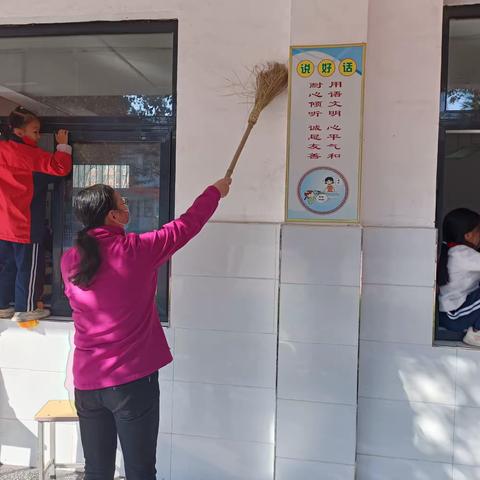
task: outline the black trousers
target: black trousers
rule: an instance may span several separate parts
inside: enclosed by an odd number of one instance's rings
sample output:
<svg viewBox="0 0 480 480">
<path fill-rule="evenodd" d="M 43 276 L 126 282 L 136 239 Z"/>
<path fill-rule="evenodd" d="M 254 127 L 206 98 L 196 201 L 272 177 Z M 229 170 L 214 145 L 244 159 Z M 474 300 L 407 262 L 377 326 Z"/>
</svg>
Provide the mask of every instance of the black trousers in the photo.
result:
<svg viewBox="0 0 480 480">
<path fill-rule="evenodd" d="M 126 384 L 97 390 L 75 390 L 75 402 L 79 420 L 81 437 L 85 458 L 85 480 L 114 480 L 115 460 L 118 434 L 123 454 L 127 480 L 156 480 L 156 450 L 159 425 L 159 394 L 158 371 L 148 376 Z"/>
</svg>

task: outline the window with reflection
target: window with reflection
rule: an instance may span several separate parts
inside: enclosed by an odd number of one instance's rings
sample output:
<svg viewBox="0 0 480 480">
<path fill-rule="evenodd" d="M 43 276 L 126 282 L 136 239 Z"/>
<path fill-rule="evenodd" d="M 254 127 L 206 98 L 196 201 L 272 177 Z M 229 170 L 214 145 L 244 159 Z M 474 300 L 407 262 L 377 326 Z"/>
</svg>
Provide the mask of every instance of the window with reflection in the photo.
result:
<svg viewBox="0 0 480 480">
<path fill-rule="evenodd" d="M 480 213 L 480 197 L 478 193 L 478 181 L 480 170 L 480 66 L 477 60 L 477 54 L 480 48 L 480 5 L 445 6 L 444 11 L 442 57 L 438 159 L 437 176 L 437 199 L 436 226 L 438 230 L 438 251 L 440 255 L 442 244 L 442 228 L 445 215 L 458 208 L 466 208 Z M 437 307 L 435 318 L 434 340 L 460 342 L 465 338 L 465 331 L 460 327 L 445 322 L 445 314 L 441 318 Z M 452 247 L 451 239 L 449 244 L 445 243 L 443 249 Z M 440 292 L 439 285 L 436 286 L 437 299 Z M 456 311 L 447 312 L 455 317 Z"/>
<path fill-rule="evenodd" d="M 452 18 L 449 23 L 448 54 L 448 72 L 447 111 L 456 111 L 463 110 L 465 111 L 480 110 L 480 64 L 478 61 L 478 53 L 480 50 L 480 18 Z"/>
<path fill-rule="evenodd" d="M 75 194 L 81 189 L 97 183 L 109 184 L 128 201 L 131 217 L 127 231 L 142 232 L 158 228 L 172 218 L 174 210 L 173 202 L 175 129 L 177 21 L 127 21 L 7 26 L 0 26 L 0 124 L 4 127 L 9 113 L 20 105 L 39 115 L 42 121 L 41 148 L 54 151 L 54 132 L 61 127 L 69 130 L 74 166 L 70 176 L 51 184 L 48 189 L 46 218 L 50 235 L 47 247 L 47 265 L 44 300 L 56 319 L 69 319 L 71 312 L 65 295 L 59 267 L 61 255 L 74 244 L 76 233 L 82 227 L 73 216 L 72 203 Z M 162 322 L 168 322 L 169 265 L 163 265 L 159 271 L 157 303 Z"/>
<path fill-rule="evenodd" d="M 114 117 L 129 116 L 147 118 L 173 115 L 172 69 L 174 33 L 138 34 L 49 36 L 18 38 L 0 38 L 0 96 L 11 103 L 20 104 L 42 116 L 93 116 Z"/>
<path fill-rule="evenodd" d="M 67 248 L 73 245 L 74 233 L 82 228 L 72 214 L 72 199 L 80 189 L 99 183 L 103 183 L 109 185 L 120 193 L 128 202 L 129 209 L 132 215 L 127 230 L 135 232 L 144 232 L 158 228 L 160 220 L 159 212 L 160 204 L 160 175 L 161 143 L 119 142 L 108 143 L 74 142 L 73 155 L 74 166 L 71 178 L 66 181 L 66 196 L 63 243 L 63 247 Z M 168 205 L 163 206 L 168 209 Z"/>
</svg>

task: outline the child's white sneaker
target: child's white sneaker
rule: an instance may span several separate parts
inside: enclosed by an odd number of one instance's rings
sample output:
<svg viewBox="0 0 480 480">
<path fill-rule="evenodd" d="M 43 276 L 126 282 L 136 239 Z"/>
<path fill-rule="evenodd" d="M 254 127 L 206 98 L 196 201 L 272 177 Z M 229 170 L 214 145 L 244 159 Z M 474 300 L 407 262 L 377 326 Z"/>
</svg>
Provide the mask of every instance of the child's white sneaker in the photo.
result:
<svg viewBox="0 0 480 480">
<path fill-rule="evenodd" d="M 0 310 L 0 319 L 7 319 L 12 318 L 15 312 L 15 309 L 12 307 L 7 307 L 9 308 L 1 309 Z"/>
<path fill-rule="evenodd" d="M 480 347 L 480 330 L 478 331 L 474 331 L 472 327 L 469 327 L 466 334 L 463 339 L 463 342 L 469 345 L 473 346 Z"/>
<path fill-rule="evenodd" d="M 51 315 L 49 309 L 40 308 L 34 309 L 36 310 L 25 312 L 15 312 L 12 318 L 12 321 L 21 322 L 26 322 L 34 320 L 38 320 L 43 319 Z"/>
</svg>

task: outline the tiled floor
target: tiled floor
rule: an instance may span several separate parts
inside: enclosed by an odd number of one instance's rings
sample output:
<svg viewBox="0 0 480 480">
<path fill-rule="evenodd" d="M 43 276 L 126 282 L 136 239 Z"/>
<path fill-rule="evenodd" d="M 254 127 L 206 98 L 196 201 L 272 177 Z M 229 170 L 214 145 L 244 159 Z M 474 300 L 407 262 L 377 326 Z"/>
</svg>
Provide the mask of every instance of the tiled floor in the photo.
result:
<svg viewBox="0 0 480 480">
<path fill-rule="evenodd" d="M 37 469 L 33 468 L 23 467 L 10 466 L 6 465 L 0 465 L 0 480 L 38 480 L 39 476 L 38 475 Z M 57 479 L 66 480 L 83 480 L 85 474 L 81 473 L 63 472 L 63 474 L 60 470 L 57 474 Z"/>
</svg>

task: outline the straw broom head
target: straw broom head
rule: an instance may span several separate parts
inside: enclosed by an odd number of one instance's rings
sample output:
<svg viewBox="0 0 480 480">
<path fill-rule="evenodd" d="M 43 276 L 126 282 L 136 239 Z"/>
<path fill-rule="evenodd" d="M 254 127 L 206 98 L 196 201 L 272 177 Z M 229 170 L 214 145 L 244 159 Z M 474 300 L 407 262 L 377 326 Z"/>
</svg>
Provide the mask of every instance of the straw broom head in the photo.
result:
<svg viewBox="0 0 480 480">
<path fill-rule="evenodd" d="M 256 78 L 255 103 L 253 108 L 250 114 L 248 122 L 253 125 L 256 123 L 261 112 L 269 103 L 287 87 L 288 81 L 288 70 L 286 65 L 276 62 L 272 62 L 265 65 L 256 66 L 253 71 Z"/>
<path fill-rule="evenodd" d="M 261 112 L 269 103 L 287 87 L 288 83 L 288 70 L 286 65 L 276 62 L 272 62 L 262 66 L 255 66 L 252 72 L 256 77 L 255 101 L 254 106 L 249 116 L 248 124 L 240 143 L 228 168 L 225 176 L 229 179 L 232 175 L 235 167 L 249 135 L 253 127 L 256 123 Z"/>
</svg>

